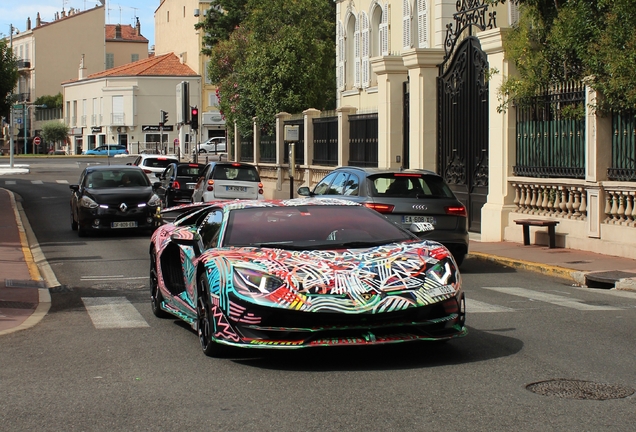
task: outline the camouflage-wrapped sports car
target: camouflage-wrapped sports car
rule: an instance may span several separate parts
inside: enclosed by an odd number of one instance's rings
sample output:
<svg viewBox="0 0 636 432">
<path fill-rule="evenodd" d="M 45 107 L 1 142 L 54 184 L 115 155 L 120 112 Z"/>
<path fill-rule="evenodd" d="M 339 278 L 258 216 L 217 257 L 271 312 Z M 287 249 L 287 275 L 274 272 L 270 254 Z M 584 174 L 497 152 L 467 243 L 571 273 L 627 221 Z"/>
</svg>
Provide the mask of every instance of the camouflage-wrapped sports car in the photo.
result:
<svg viewBox="0 0 636 432">
<path fill-rule="evenodd" d="M 279 201 L 230 201 L 194 204 L 171 209 L 182 213 L 172 221 L 158 228 L 152 236 L 150 251 L 150 284 L 152 311 L 158 317 L 173 315 L 187 322 L 197 331 L 205 355 L 215 355 L 226 346 L 262 348 L 294 348 L 341 345 L 370 345 L 422 340 L 446 340 L 465 335 L 465 302 L 458 268 L 450 252 L 439 243 L 419 239 L 414 233 L 433 228 L 429 223 L 415 223 L 406 231 L 375 211 L 351 202 L 337 200 L 305 198 Z"/>
</svg>

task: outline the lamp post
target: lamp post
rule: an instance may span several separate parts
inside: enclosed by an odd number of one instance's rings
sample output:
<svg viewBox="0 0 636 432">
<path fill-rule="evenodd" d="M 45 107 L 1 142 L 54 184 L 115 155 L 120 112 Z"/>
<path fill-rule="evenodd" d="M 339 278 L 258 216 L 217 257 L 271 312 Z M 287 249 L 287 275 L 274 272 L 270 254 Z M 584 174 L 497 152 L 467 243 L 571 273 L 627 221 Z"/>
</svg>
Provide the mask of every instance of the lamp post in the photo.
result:
<svg viewBox="0 0 636 432">
<path fill-rule="evenodd" d="M 13 168 L 14 166 L 14 147 L 13 130 L 14 126 L 13 109 L 13 91 L 12 89 L 9 96 L 10 104 L 10 119 L 9 128 L 10 134 L 9 132 L 10 138 L 10 167 Z M 10 46 L 11 56 L 13 56 L 12 45 L 12 38 L 14 29 L 11 23 L 10 25 Z"/>
</svg>

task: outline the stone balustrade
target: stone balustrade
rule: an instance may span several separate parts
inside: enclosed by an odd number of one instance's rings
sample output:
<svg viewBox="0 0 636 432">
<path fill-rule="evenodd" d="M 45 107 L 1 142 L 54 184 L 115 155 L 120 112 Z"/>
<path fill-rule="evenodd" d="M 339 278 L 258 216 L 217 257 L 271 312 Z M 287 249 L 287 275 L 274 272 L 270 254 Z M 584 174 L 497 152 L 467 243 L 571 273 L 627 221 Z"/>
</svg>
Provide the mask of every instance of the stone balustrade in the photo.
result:
<svg viewBox="0 0 636 432">
<path fill-rule="evenodd" d="M 587 216 L 587 192 L 584 184 L 580 183 L 563 184 L 557 181 L 563 179 L 533 179 L 529 181 L 510 181 L 515 190 L 515 194 L 514 203 L 516 207 L 515 212 L 530 215 L 563 218 L 577 220 L 586 220 Z"/>
<path fill-rule="evenodd" d="M 609 183 L 603 185 L 605 201 L 605 205 L 604 209 L 605 217 L 602 222 L 607 224 L 631 226 L 632 227 L 636 226 L 636 184 L 631 184 L 613 185 Z"/>
</svg>

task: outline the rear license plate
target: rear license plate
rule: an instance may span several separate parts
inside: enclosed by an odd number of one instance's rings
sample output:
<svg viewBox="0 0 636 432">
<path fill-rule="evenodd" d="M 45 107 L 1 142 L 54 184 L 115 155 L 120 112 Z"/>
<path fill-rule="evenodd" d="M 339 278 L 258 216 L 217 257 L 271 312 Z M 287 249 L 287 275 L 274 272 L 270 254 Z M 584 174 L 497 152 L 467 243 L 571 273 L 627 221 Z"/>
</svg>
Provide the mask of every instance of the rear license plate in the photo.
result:
<svg viewBox="0 0 636 432">
<path fill-rule="evenodd" d="M 430 223 L 434 225 L 436 224 L 436 220 L 435 217 L 429 216 L 403 216 L 403 223 L 415 223 L 426 222 Z"/>
<path fill-rule="evenodd" d="M 195 188 L 196 184 L 192 183 L 191 184 L 187 184 L 187 189 L 193 189 Z"/>
<path fill-rule="evenodd" d="M 231 186 L 226 186 L 226 191 L 231 192 L 247 192 L 247 187 Z"/>
<path fill-rule="evenodd" d="M 111 224 L 111 228 L 134 228 L 138 226 L 138 225 L 136 221 L 132 221 L 128 222 L 112 222 Z"/>
</svg>

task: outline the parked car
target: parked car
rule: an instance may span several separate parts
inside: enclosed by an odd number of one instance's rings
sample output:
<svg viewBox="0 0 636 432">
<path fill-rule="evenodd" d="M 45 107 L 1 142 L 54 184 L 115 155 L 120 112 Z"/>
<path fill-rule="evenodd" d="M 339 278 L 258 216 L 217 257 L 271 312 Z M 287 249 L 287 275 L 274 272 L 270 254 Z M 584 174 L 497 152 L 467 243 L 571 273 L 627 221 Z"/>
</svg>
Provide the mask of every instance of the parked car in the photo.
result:
<svg viewBox="0 0 636 432">
<path fill-rule="evenodd" d="M 207 202 L 220 199 L 224 200 L 243 199 L 260 200 L 264 199 L 263 183 L 261 182 L 259 174 L 254 166 L 246 163 L 228 162 L 210 162 L 205 168 L 193 191 L 192 202 Z"/>
<path fill-rule="evenodd" d="M 125 146 L 121 145 L 102 145 L 90 150 L 86 150 L 81 154 L 88 155 L 103 155 L 112 156 L 120 154 L 128 154 L 128 151 Z"/>
<path fill-rule="evenodd" d="M 77 184 L 73 184 L 69 186 L 72 192 L 70 201 L 71 229 L 77 231 L 81 238 L 91 231 L 123 230 L 124 229 L 153 231 L 158 223 L 157 210 L 160 205 L 160 200 L 144 172 L 138 167 L 123 165 L 92 165 L 84 169 Z"/>
<path fill-rule="evenodd" d="M 149 177 L 152 176 L 151 181 L 155 181 L 156 175 L 163 173 L 167 166 L 172 163 L 179 163 L 179 158 L 174 155 L 141 154 L 131 163 L 129 165 L 139 166 Z"/>
<path fill-rule="evenodd" d="M 225 137 L 213 137 L 202 143 L 197 146 L 199 154 L 206 153 L 227 153 L 226 141 Z"/>
<path fill-rule="evenodd" d="M 391 221 L 403 226 L 408 226 L 414 222 L 427 222 L 434 225 L 435 231 L 421 233 L 422 237 L 437 241 L 445 245 L 453 254 L 458 264 L 462 263 L 468 251 L 469 240 L 466 208 L 456 197 L 440 175 L 426 170 L 393 170 L 373 168 L 343 167 L 336 169 L 326 176 L 310 191 L 308 187 L 298 188 L 298 195 L 336 198 L 340 198 L 356 202 L 380 212 Z"/>
<path fill-rule="evenodd" d="M 465 335 L 465 302 L 459 270 L 449 251 L 439 243 L 419 238 L 412 233 L 433 229 L 431 224 L 414 223 L 409 226 L 410 231 L 390 222 L 378 213 L 355 203 L 332 199 L 295 199 L 280 201 L 222 201 L 184 206 L 187 210 L 170 223 L 160 226 L 152 236 L 150 251 L 150 288 L 152 312 L 158 317 L 174 316 L 188 323 L 197 332 L 204 353 L 211 356 L 220 355 L 225 347 L 294 349 L 327 346 L 366 346 L 414 341 L 445 341 Z"/>
<path fill-rule="evenodd" d="M 193 191 L 196 184 L 200 177 L 205 165 L 196 163 L 170 163 L 163 173 L 158 176 L 161 184 L 155 189 L 160 198 L 164 208 L 171 207 L 177 205 L 190 203 Z"/>
</svg>

